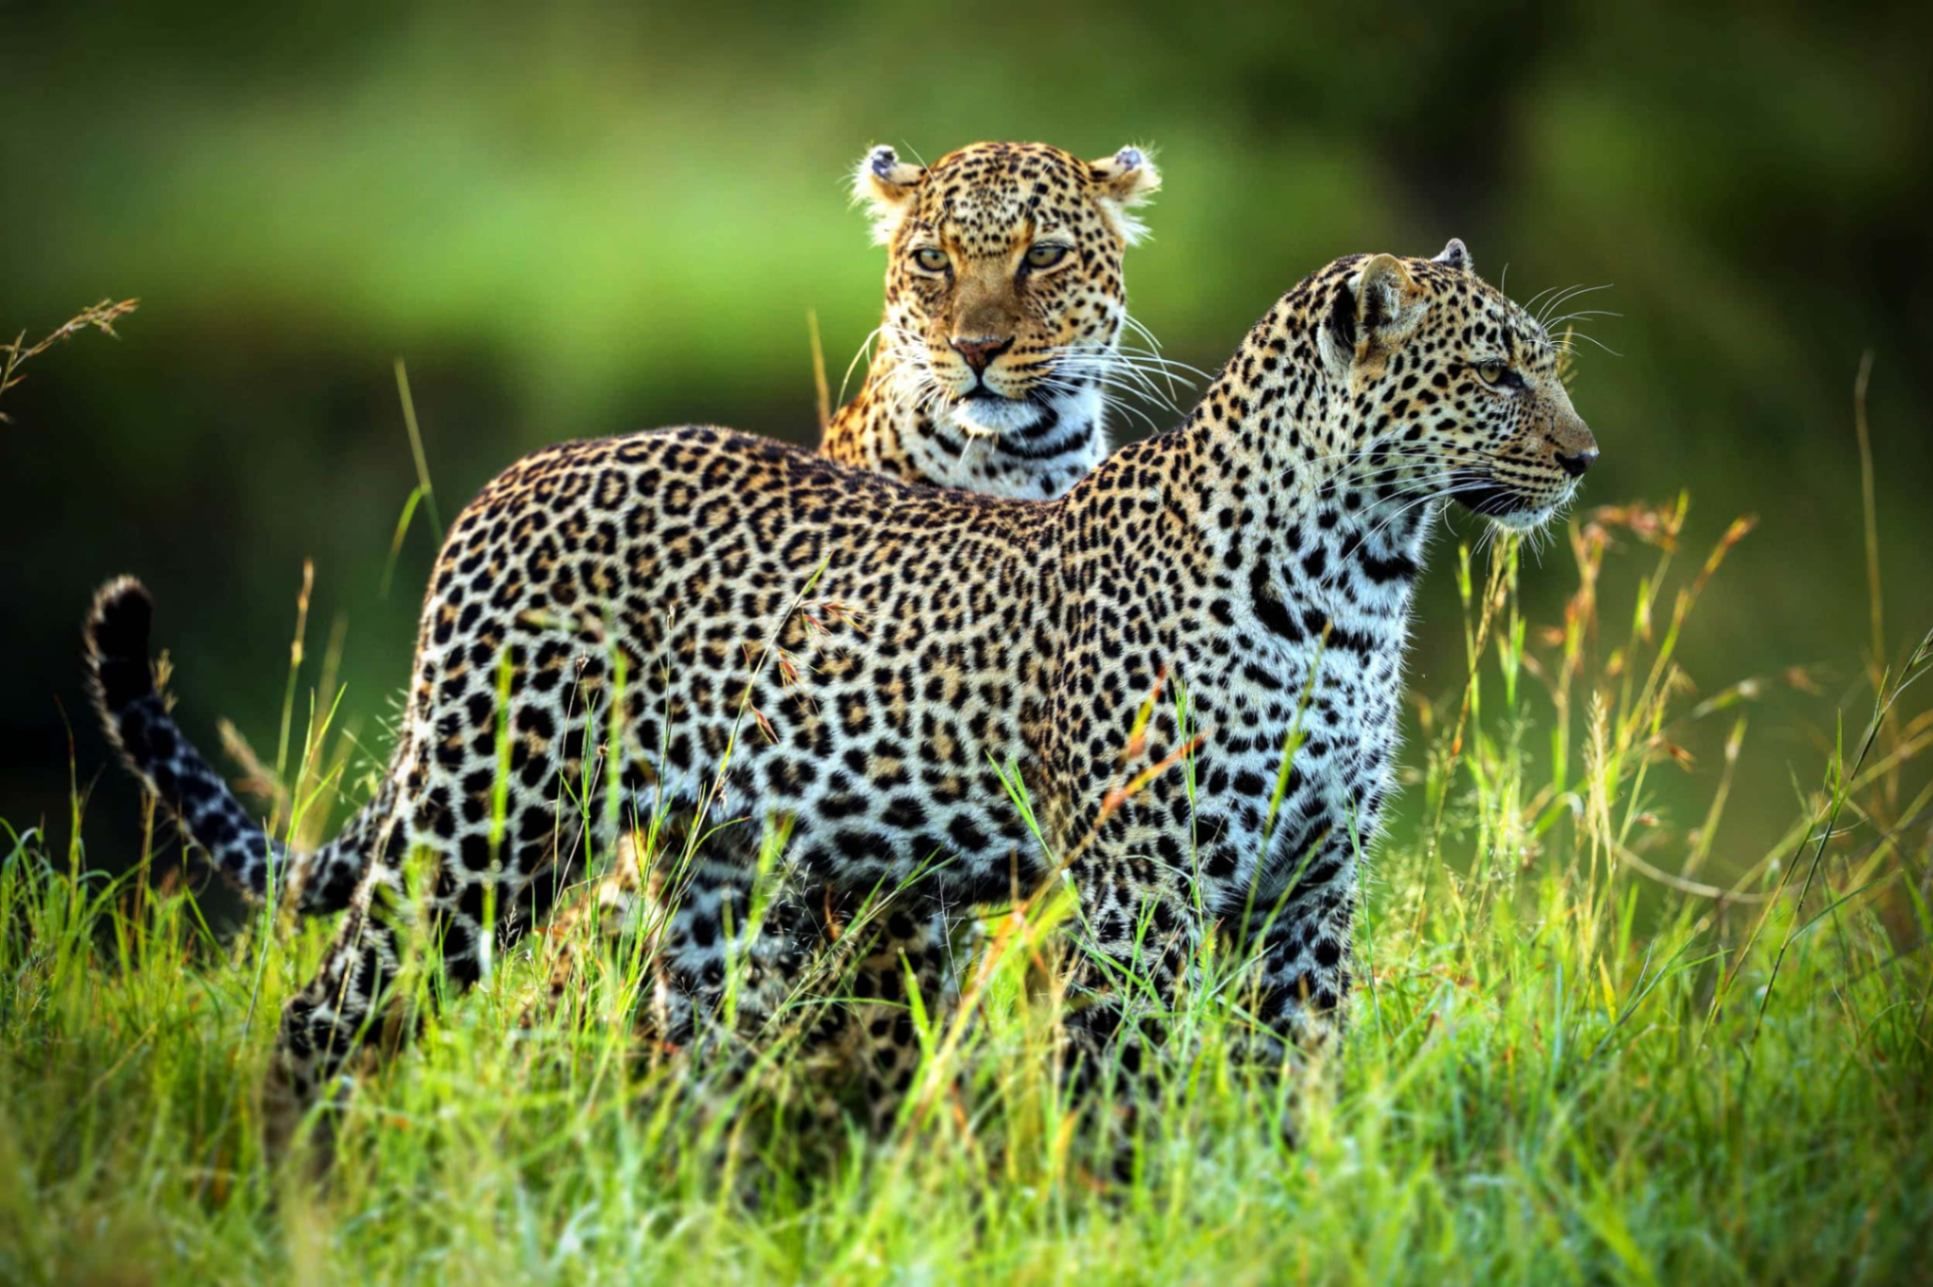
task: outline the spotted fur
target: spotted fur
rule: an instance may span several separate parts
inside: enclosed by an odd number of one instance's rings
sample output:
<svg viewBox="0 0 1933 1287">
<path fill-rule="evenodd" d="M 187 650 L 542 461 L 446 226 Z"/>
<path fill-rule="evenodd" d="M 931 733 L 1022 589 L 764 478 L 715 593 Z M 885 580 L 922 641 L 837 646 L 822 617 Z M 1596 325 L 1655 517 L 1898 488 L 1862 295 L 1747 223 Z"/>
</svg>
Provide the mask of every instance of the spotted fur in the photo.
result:
<svg viewBox="0 0 1933 1287">
<path fill-rule="evenodd" d="M 289 1113 L 305 1108 L 384 1015 L 406 933 L 437 935 L 453 983 L 475 982 L 627 820 L 658 814 L 677 827 L 792 825 L 783 874 L 810 908 L 889 887 L 909 902 L 972 903 L 1028 891 L 1063 868 L 1080 901 L 1073 1049 L 1096 1053 L 1140 1006 L 1166 1003 L 1205 931 L 1218 923 L 1255 951 L 1259 1018 L 1285 1036 L 1328 1026 L 1345 996 L 1357 876 L 1389 793 L 1407 620 L 1429 526 L 1452 499 L 1512 528 L 1540 524 L 1568 499 L 1597 449 L 1557 376 L 1555 347 L 1532 318 L 1475 276 L 1459 242 L 1435 260 L 1350 256 L 1303 280 L 1253 329 L 1181 428 L 1120 450 L 1059 501 L 1026 503 L 917 488 L 706 426 L 561 445 L 528 456 L 489 484 L 452 527 L 425 601 L 407 713 L 369 842 L 373 860 L 317 976 L 286 1007 L 271 1084 Z M 125 749 L 159 785 L 144 730 L 146 608 L 139 587 L 122 580 L 103 589 L 88 628 L 99 698 Z M 1192 773 L 1156 772 L 1136 794 L 1119 792 L 1140 706 L 1162 676 L 1186 690 L 1188 719 L 1158 703 L 1143 739 L 1154 762 L 1193 748 Z M 708 1014 L 722 979 L 706 970 L 673 974 L 685 1015 Z M 1003 766 L 1024 782 L 1048 843 L 1044 853 L 1006 799 Z M 398 871 L 406 853 L 429 857 L 427 904 L 409 906 Z M 749 886 L 743 863 L 712 875 L 717 888 Z M 1147 986 L 1117 986 L 1127 968 Z"/>
</svg>

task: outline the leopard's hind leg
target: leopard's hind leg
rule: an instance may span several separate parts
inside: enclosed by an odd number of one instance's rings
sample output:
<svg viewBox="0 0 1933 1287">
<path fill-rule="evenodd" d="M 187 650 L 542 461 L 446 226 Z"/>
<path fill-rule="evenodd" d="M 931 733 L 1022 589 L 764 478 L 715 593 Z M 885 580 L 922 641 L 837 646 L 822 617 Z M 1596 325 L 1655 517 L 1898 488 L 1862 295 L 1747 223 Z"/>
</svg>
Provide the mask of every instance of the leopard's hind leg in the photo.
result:
<svg viewBox="0 0 1933 1287">
<path fill-rule="evenodd" d="M 608 838 L 586 834 L 574 810 L 554 804 L 556 776 L 532 789 L 499 793 L 487 775 L 442 772 L 424 756 L 403 752 L 391 773 L 406 772 L 395 798 L 407 803 L 385 822 L 349 909 L 315 976 L 285 1006 L 263 1097 L 270 1150 L 285 1148 L 305 1116 L 356 1054 L 385 1054 L 407 1041 L 417 1022 L 403 1002 L 402 972 L 412 963 L 435 972 L 452 995 L 485 978 L 497 957 L 547 914 L 559 891 L 580 867 L 585 849 Z"/>
<path fill-rule="evenodd" d="M 833 1115 L 841 1092 L 857 1093 L 867 1122 L 877 1134 L 891 1125 L 923 1057 L 914 1019 L 915 994 L 931 1026 L 943 1025 L 958 994 L 957 914 L 915 888 L 862 896 L 836 893 L 784 869 L 774 872 L 761 906 L 753 894 L 759 854 L 743 825 L 714 830 L 699 846 L 688 846 L 687 828 L 672 825 L 658 832 L 655 859 L 637 834 L 621 839 L 613 868 L 560 911 L 547 929 L 549 967 L 544 1000 L 526 1012 L 526 1021 L 563 1015 L 589 986 L 582 954 L 640 934 L 653 985 L 638 1012 L 638 1036 L 649 1048 L 731 1045 L 740 1071 L 781 1047 L 787 1067 L 809 1079 L 815 1116 Z"/>
<path fill-rule="evenodd" d="M 930 1031 L 943 1032 L 959 999 L 963 963 L 959 958 L 962 916 L 916 889 L 901 892 L 883 907 L 877 930 L 850 972 L 850 1006 L 843 1016 L 842 1056 L 845 1074 L 861 1088 L 867 1123 L 875 1135 L 884 1134 L 896 1120 L 925 1055 L 916 1021 L 915 999 Z"/>
</svg>

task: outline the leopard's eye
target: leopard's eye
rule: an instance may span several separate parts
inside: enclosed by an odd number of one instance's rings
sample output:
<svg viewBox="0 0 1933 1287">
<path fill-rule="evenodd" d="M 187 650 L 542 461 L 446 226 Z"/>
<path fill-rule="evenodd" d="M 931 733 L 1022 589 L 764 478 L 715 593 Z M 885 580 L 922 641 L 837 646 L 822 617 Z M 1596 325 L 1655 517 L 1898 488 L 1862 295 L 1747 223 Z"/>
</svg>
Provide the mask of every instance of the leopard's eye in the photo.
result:
<svg viewBox="0 0 1933 1287">
<path fill-rule="evenodd" d="M 1041 243 L 1030 248 L 1025 257 L 1025 264 L 1028 268 L 1038 270 L 1051 268 L 1061 263 L 1068 253 L 1067 246 L 1051 243 Z"/>
<path fill-rule="evenodd" d="M 950 262 L 948 256 L 943 250 L 932 247 L 922 247 L 913 252 L 915 261 L 921 269 L 934 273 L 941 273 L 948 270 Z"/>
<path fill-rule="evenodd" d="M 1487 385 L 1496 386 L 1503 382 L 1509 373 L 1509 365 L 1499 359 L 1476 364 L 1474 368 L 1480 380 Z"/>
</svg>

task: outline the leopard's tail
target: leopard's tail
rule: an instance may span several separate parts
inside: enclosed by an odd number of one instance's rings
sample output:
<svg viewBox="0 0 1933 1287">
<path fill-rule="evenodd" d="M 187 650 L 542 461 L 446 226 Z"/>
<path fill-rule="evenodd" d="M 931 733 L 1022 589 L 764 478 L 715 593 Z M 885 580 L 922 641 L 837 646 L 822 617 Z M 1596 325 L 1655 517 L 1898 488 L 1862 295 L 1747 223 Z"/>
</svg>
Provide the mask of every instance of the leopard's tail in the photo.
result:
<svg viewBox="0 0 1933 1287">
<path fill-rule="evenodd" d="M 176 724 L 156 684 L 148 652 L 153 601 L 141 582 L 123 575 L 98 589 L 83 629 L 90 690 L 105 730 L 134 774 L 145 783 L 220 872 L 252 901 L 267 901 L 272 891 L 301 914 L 323 914 L 346 907 L 368 861 L 382 798 L 365 807 L 334 840 L 313 851 L 295 855 L 252 816 Z"/>
</svg>

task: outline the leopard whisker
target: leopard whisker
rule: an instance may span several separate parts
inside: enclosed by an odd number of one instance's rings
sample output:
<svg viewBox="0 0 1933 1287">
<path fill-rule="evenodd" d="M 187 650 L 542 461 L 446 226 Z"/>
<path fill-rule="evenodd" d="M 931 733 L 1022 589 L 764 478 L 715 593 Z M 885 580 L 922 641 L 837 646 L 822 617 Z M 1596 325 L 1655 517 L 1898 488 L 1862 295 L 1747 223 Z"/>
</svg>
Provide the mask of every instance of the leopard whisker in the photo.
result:
<svg viewBox="0 0 1933 1287">
<path fill-rule="evenodd" d="M 846 402 L 846 392 L 852 373 L 863 357 L 867 360 L 870 371 L 875 343 L 885 328 L 884 323 L 874 328 L 863 338 L 844 371 L 839 388 L 838 403 L 842 405 Z"/>
</svg>

